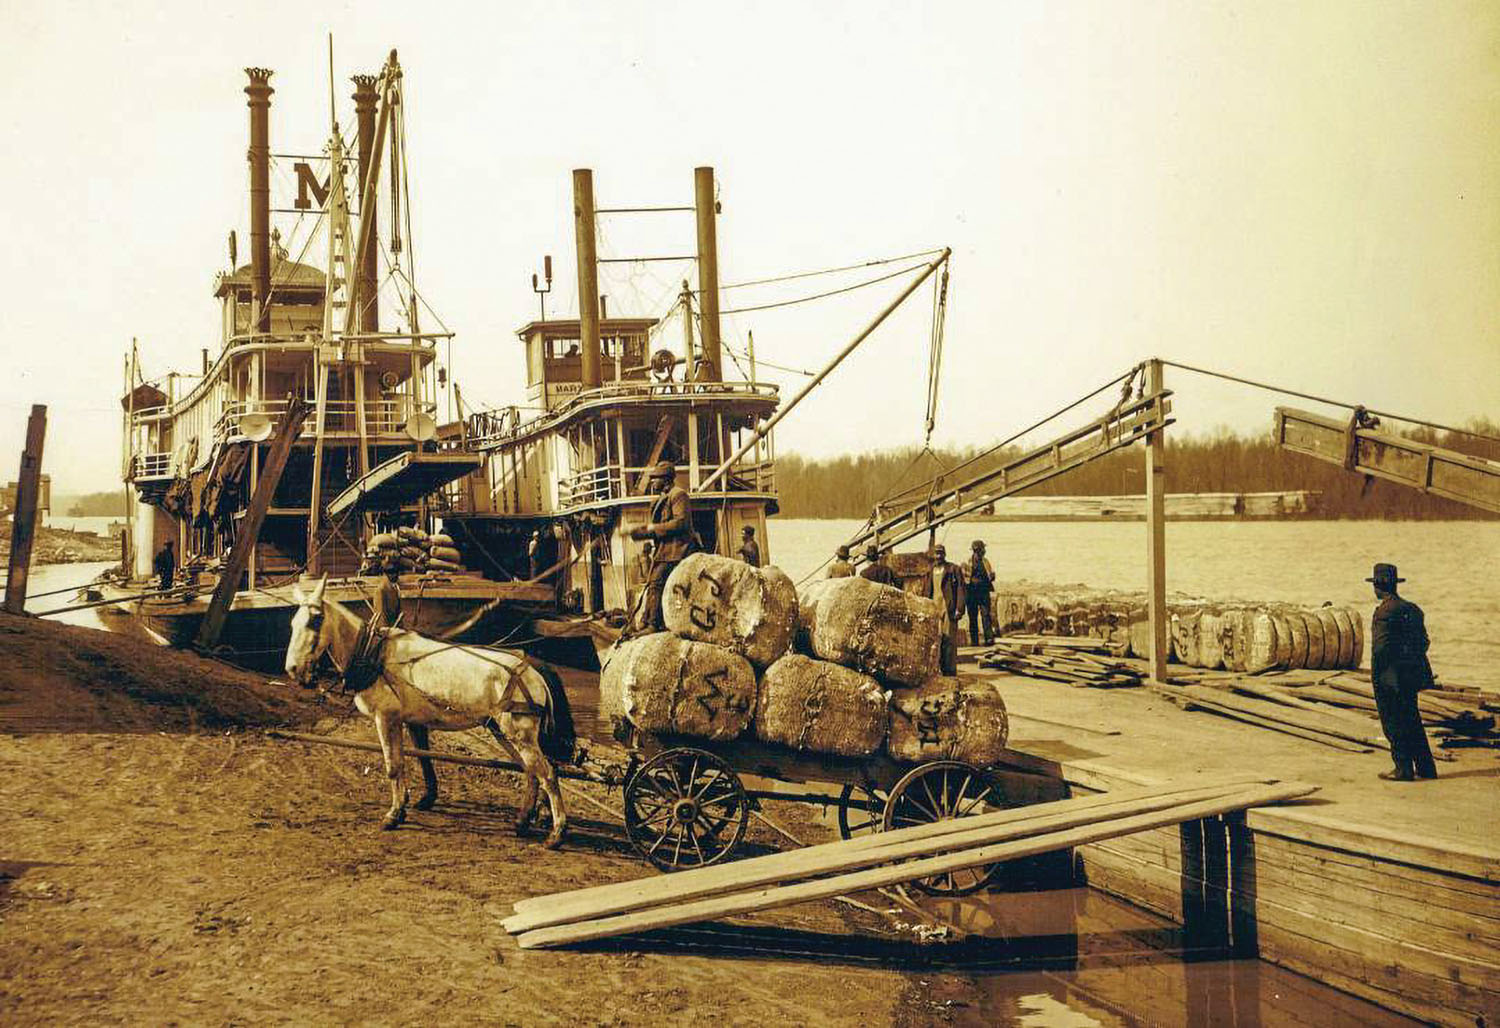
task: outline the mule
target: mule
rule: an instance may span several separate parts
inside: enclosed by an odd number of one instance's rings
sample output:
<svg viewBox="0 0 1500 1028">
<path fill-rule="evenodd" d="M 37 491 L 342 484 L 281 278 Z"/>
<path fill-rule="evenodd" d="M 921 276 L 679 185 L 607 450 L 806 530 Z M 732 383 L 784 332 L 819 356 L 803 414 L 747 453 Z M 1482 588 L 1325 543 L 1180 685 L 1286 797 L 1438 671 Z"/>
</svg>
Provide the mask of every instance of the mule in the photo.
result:
<svg viewBox="0 0 1500 1028">
<path fill-rule="evenodd" d="M 571 750 L 571 722 L 557 675 L 515 651 L 454 645 L 429 639 L 409 630 L 391 629 L 383 648 L 379 673 L 372 683 L 353 694 L 356 707 L 374 721 L 391 790 L 391 806 L 382 819 L 383 829 L 395 829 L 405 820 L 409 798 L 403 754 L 403 725 L 417 748 L 427 749 L 430 730 L 458 731 L 485 726 L 502 746 L 517 756 L 525 773 L 525 792 L 516 831 L 524 834 L 536 813 L 538 786 L 548 801 L 552 824 L 544 846 L 556 848 L 568 824 L 555 770 L 543 747 L 559 742 Z M 339 602 L 325 599 L 326 577 L 307 594 L 295 585 L 296 610 L 284 667 L 290 679 L 308 685 L 316 665 L 326 652 L 341 674 L 349 667 L 364 622 Z M 437 801 L 438 787 L 432 760 L 419 756 L 425 789 L 415 806 L 424 811 Z M 549 717 L 560 730 L 546 733 Z"/>
</svg>

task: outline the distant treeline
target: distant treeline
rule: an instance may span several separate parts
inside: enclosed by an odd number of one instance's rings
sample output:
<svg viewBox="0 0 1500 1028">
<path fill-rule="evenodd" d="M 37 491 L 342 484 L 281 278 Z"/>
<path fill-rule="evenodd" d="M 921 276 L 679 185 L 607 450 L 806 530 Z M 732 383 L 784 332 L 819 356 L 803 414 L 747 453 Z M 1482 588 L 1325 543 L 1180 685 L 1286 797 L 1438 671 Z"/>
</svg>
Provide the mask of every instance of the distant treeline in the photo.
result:
<svg viewBox="0 0 1500 1028">
<path fill-rule="evenodd" d="M 1312 490 L 1320 493 L 1314 517 L 1340 518 L 1459 519 L 1492 518 L 1500 516 L 1377 479 L 1367 487 L 1363 477 L 1317 460 L 1280 449 L 1266 436 L 1247 437 L 1227 432 L 1195 437 L 1174 429 L 1167 433 L 1166 480 L 1168 493 L 1257 492 Z M 876 502 L 981 455 L 982 449 L 944 450 L 918 456 L 920 449 L 908 448 L 817 460 L 786 453 L 777 459 L 777 475 L 782 514 L 788 517 L 865 519 Z M 1144 447 L 1132 445 L 1026 491 L 1031 496 L 1084 496 L 1141 494 L 1144 490 Z M 1500 444 L 1466 435 L 1421 429 L 1404 433 L 1417 440 L 1477 456 L 1500 461 Z M 1006 447 L 953 474 L 950 482 L 1000 465 L 1024 452 Z M 1474 431 L 1500 438 L 1500 426 L 1482 419 L 1464 425 Z"/>
</svg>

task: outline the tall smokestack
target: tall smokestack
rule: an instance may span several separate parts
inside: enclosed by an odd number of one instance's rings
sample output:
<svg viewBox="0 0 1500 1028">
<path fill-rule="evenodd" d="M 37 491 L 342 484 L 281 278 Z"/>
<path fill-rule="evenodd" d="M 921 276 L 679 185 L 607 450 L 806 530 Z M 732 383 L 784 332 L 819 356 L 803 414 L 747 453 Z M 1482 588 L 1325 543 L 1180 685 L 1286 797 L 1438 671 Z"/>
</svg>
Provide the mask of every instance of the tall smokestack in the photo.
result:
<svg viewBox="0 0 1500 1028">
<path fill-rule="evenodd" d="M 246 68 L 251 83 L 245 87 L 250 115 L 250 143 L 248 154 L 250 171 L 252 294 L 257 313 L 255 331 L 269 333 L 271 321 L 268 301 L 270 293 L 270 241 L 269 140 L 268 117 L 270 97 L 275 90 L 268 84 L 273 71 L 261 68 Z"/>
<path fill-rule="evenodd" d="M 601 370 L 599 303 L 595 233 L 595 209 L 592 172 L 588 169 L 573 170 L 573 187 L 575 207 L 575 229 L 580 320 L 581 388 L 587 390 L 601 385 Z"/>
<path fill-rule="evenodd" d="M 361 220 L 369 219 L 371 227 L 366 244 L 357 259 L 358 277 L 359 328 L 361 332 L 373 333 L 379 331 L 378 303 L 378 267 L 377 262 L 378 212 L 372 198 L 369 210 L 363 209 L 364 199 L 356 196 L 361 205 Z M 356 75 L 351 77 L 356 87 L 353 96 L 357 118 L 359 183 L 360 190 L 367 178 L 374 145 L 379 94 L 376 89 L 378 77 L 374 75 Z"/>
<path fill-rule="evenodd" d="M 716 231 L 716 206 L 714 173 L 712 167 L 697 167 L 695 171 L 695 205 L 697 229 L 700 334 L 702 358 L 706 366 L 705 372 L 707 381 L 722 381 L 720 338 L 719 294 Z"/>
</svg>

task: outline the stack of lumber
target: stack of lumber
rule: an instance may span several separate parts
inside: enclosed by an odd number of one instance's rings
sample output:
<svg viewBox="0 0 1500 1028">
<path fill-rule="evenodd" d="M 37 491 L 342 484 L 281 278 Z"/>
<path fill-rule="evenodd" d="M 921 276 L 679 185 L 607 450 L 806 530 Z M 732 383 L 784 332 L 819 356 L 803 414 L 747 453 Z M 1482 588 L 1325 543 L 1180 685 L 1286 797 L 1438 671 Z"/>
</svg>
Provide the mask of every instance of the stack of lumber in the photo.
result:
<svg viewBox="0 0 1500 1028">
<path fill-rule="evenodd" d="M 1229 679 L 1213 687 L 1205 685 L 1185 685 L 1154 688 L 1186 710 L 1201 710 L 1351 752 L 1368 752 L 1373 749 L 1390 749 L 1379 723 L 1369 718 L 1327 708 L 1325 713 L 1312 704 L 1286 692 L 1260 686 L 1242 679 Z"/>
<path fill-rule="evenodd" d="M 566 945 L 709 920 L 864 891 L 1082 845 L 1106 839 L 1305 796 L 1316 790 L 1313 786 L 1248 777 L 1134 789 L 993 812 L 887 832 L 660 877 L 601 886 L 519 901 L 504 926 L 525 949 Z"/>
<path fill-rule="evenodd" d="M 1100 640 L 1042 636 L 1012 636 L 999 640 L 993 648 L 978 657 L 979 666 L 1010 671 L 1021 675 L 1063 682 L 1070 685 L 1103 688 L 1140 686 L 1142 673 L 1133 665 L 1108 657 L 1113 650 Z"/>
</svg>

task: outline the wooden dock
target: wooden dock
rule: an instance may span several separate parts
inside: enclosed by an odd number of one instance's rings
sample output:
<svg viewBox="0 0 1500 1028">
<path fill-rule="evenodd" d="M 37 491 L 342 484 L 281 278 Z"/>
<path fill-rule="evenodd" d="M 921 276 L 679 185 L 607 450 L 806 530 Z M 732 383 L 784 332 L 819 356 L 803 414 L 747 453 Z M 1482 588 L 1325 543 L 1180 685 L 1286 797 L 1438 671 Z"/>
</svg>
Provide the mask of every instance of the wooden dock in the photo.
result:
<svg viewBox="0 0 1500 1028">
<path fill-rule="evenodd" d="M 1390 766 L 1386 752 L 1348 753 L 1205 713 L 1185 711 L 1152 691 L 1073 689 L 1048 681 L 980 671 L 1000 687 L 1012 715 L 1011 742 L 1015 767 L 1061 777 L 1076 795 L 1230 773 L 1256 772 L 1316 784 L 1320 792 L 1306 804 L 1221 817 L 1099 841 L 1077 849 L 1088 884 L 1221 938 L 1239 954 L 1254 955 L 1408 1015 L 1441 1024 L 1470 1025 L 1500 1014 L 1500 850 L 1493 827 L 1500 808 L 1500 752 L 1462 749 L 1456 761 L 1440 763 L 1439 780 L 1396 784 L 1376 777 Z"/>
</svg>

